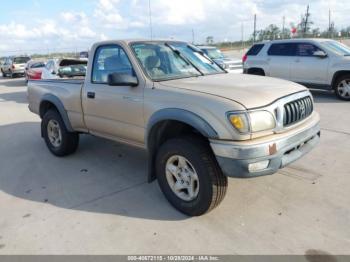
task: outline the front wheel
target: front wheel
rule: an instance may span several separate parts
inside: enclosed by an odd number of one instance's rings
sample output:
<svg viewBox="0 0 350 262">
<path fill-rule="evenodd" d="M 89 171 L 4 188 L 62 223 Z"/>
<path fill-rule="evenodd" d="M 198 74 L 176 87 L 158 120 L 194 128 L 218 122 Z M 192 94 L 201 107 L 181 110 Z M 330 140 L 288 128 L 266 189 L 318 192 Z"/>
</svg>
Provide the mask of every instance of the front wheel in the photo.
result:
<svg viewBox="0 0 350 262">
<path fill-rule="evenodd" d="M 59 113 L 55 110 L 49 110 L 44 116 L 42 120 L 42 132 L 47 146 L 51 152 L 55 155 L 59 157 L 70 155 L 76 151 L 79 143 L 79 133 L 74 133 L 68 132 L 68 131 Z"/>
<path fill-rule="evenodd" d="M 336 94 L 339 99 L 347 101 L 350 101 L 350 74 L 346 75 L 345 75 L 337 79 L 336 84 L 335 82 L 334 89 Z"/>
<path fill-rule="evenodd" d="M 199 216 L 209 212 L 220 204 L 226 194 L 227 186 L 227 177 L 224 176 L 216 161 L 216 160 L 207 143 L 196 137 L 185 137 L 170 140 L 163 144 L 157 154 L 157 176 L 160 187 L 165 196 L 172 205 L 181 212 L 189 216 Z"/>
</svg>

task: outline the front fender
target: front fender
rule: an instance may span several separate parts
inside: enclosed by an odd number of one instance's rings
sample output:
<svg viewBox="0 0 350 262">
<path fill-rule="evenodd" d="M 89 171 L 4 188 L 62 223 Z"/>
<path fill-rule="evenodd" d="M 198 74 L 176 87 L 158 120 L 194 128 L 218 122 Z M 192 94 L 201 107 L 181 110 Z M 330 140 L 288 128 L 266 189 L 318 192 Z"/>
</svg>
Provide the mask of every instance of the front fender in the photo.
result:
<svg viewBox="0 0 350 262">
<path fill-rule="evenodd" d="M 196 114 L 189 111 L 183 109 L 173 108 L 159 110 L 150 117 L 146 130 L 146 145 L 149 153 L 148 170 L 148 181 L 151 182 L 156 179 L 155 170 L 155 160 L 157 148 L 157 132 L 156 128 L 159 123 L 170 120 L 177 121 L 184 123 L 191 126 L 199 132 L 205 137 L 212 139 L 218 139 L 218 134 L 212 126 L 206 121 L 201 117 Z"/>
<path fill-rule="evenodd" d="M 183 109 L 173 108 L 169 108 L 167 109 L 163 109 L 158 111 L 151 116 L 147 125 L 146 133 L 147 143 L 147 147 L 148 149 L 149 137 L 153 127 L 157 125 L 157 123 L 168 120 L 173 120 L 185 123 L 193 127 L 205 137 L 213 139 L 218 139 L 218 134 L 212 126 L 205 120 L 201 117 L 196 114 L 189 111 Z"/>
</svg>

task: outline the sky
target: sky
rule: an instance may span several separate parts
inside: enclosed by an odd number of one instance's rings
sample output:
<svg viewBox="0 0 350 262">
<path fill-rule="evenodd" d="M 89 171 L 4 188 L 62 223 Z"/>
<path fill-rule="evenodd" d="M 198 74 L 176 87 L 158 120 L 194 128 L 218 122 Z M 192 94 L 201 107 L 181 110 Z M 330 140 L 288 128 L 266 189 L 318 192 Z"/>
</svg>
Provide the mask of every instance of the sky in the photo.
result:
<svg viewBox="0 0 350 262">
<path fill-rule="evenodd" d="M 32 54 L 59 51 L 79 51 L 86 50 L 96 41 L 112 39 L 135 38 L 150 38 L 149 0 L 17 0 L 15 1 L 2 1 L 0 12 L 0 56 L 22 53 Z M 350 1 L 340 0 L 276 0 L 151 0 L 153 34 L 155 38 L 172 38 L 181 40 L 192 41 L 192 30 L 193 30 L 196 43 L 204 43 L 207 36 L 213 36 L 215 41 L 236 41 L 241 40 L 243 27 L 243 36 L 246 40 L 253 32 L 253 16 L 257 13 L 257 29 L 261 29 L 273 23 L 282 27 L 283 16 L 285 16 L 286 24 L 298 23 L 302 14 L 306 12 L 306 4 L 310 5 L 311 18 L 315 26 L 324 29 L 328 27 L 328 10 L 331 9 L 332 19 L 338 28 L 350 26 L 350 20 L 347 16 L 350 12 Z"/>
</svg>

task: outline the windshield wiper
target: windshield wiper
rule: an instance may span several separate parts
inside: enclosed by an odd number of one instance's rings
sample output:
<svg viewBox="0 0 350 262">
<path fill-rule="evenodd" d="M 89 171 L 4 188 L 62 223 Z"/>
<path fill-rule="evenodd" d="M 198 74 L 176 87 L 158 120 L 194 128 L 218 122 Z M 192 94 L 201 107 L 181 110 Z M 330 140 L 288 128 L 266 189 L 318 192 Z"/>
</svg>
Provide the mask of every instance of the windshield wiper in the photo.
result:
<svg viewBox="0 0 350 262">
<path fill-rule="evenodd" d="M 194 68 L 200 73 L 200 75 L 204 76 L 205 74 L 193 63 L 177 49 L 170 45 L 170 44 L 167 43 L 163 44 L 169 48 L 182 59 L 188 64 L 192 66 Z"/>
<path fill-rule="evenodd" d="M 202 50 L 198 49 L 197 48 L 190 45 L 188 45 L 188 49 L 189 48 L 193 51 L 198 53 L 208 60 L 212 64 L 214 64 L 218 66 L 222 71 L 227 73 L 227 71 L 218 63 L 213 59 L 206 55 Z"/>
</svg>

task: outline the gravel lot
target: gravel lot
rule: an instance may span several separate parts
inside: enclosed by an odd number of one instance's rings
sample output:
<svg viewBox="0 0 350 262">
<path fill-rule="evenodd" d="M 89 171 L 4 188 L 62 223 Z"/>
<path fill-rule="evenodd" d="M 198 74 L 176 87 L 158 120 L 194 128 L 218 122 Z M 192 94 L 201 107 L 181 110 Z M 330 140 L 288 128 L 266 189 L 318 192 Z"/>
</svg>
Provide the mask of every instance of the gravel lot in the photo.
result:
<svg viewBox="0 0 350 262">
<path fill-rule="evenodd" d="M 316 106 L 322 117 L 322 140 L 320 146 L 298 162 L 272 176 L 246 180 L 230 179 L 227 197 L 221 206 L 208 215 L 197 218 L 188 218 L 174 210 L 166 201 L 156 183 L 146 184 L 146 153 L 141 150 L 90 136 L 82 136 L 79 150 L 75 155 L 62 159 L 56 158 L 50 154 L 40 136 L 40 119 L 27 110 L 26 89 L 23 79 L 0 79 L 0 254 L 224 254 L 308 254 L 313 253 L 350 254 L 350 103 L 339 101 L 330 92 L 314 91 Z"/>
</svg>

